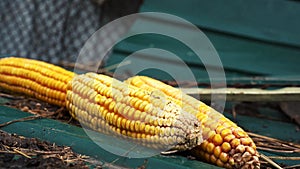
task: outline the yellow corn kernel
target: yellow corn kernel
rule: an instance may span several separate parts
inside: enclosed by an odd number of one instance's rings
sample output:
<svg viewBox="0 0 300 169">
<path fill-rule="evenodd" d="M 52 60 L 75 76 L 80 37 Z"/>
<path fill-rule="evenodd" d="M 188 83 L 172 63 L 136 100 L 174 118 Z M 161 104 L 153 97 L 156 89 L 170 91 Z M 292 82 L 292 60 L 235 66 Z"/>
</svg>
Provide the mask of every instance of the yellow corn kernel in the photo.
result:
<svg viewBox="0 0 300 169">
<path fill-rule="evenodd" d="M 219 157 L 220 160 L 224 163 L 226 163 L 228 161 L 229 157 L 230 156 L 226 153 L 222 152 Z"/>
<path fill-rule="evenodd" d="M 216 163 L 216 162 L 218 158 L 216 158 L 213 154 L 211 155 L 210 156 L 210 162 L 212 163 Z"/>
<path fill-rule="evenodd" d="M 233 132 L 229 129 L 227 128 L 221 131 L 221 137 L 224 138 Z"/>
<path fill-rule="evenodd" d="M 209 154 L 212 154 L 215 147 L 216 146 L 212 143 L 208 143 L 207 146 L 207 148 L 206 149 Z"/>
<path fill-rule="evenodd" d="M 215 157 L 219 158 L 220 154 L 221 154 L 222 150 L 220 146 L 216 146 L 218 147 L 215 147 L 214 152 L 213 152 Z M 224 144 L 224 143 L 223 142 L 223 144 Z"/>
<path fill-rule="evenodd" d="M 237 146 L 241 144 L 240 140 L 236 138 L 234 139 L 230 142 L 230 144 L 232 148 L 236 148 Z"/>
<path fill-rule="evenodd" d="M 206 161 L 210 161 L 210 154 L 208 153 L 204 153 L 204 158 Z"/>
<path fill-rule="evenodd" d="M 225 135 L 224 140 L 225 142 L 229 142 L 235 138 L 236 137 L 232 134 L 230 134 L 226 136 Z"/>
<path fill-rule="evenodd" d="M 220 134 L 215 134 L 213 137 L 213 143 L 216 145 L 221 145 L 223 143 L 223 139 Z"/>
<path fill-rule="evenodd" d="M 247 138 L 242 138 L 240 139 L 242 144 L 245 145 L 250 145 L 252 141 L 249 137 L 245 137 Z"/>
<path fill-rule="evenodd" d="M 223 167 L 224 165 L 224 164 L 219 158 L 216 162 L 216 165 L 220 167 Z"/>
<path fill-rule="evenodd" d="M 226 153 L 230 151 L 231 149 L 231 145 L 227 142 L 223 142 L 222 146 L 221 144 L 222 151 Z"/>
</svg>

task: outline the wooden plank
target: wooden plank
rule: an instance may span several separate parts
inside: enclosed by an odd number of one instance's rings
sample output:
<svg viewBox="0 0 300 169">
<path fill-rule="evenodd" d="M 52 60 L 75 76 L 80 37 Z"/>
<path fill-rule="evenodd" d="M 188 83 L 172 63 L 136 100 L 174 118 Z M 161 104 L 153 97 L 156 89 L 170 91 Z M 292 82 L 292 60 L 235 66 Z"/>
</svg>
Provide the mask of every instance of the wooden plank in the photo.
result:
<svg viewBox="0 0 300 169">
<path fill-rule="evenodd" d="M 284 78 L 292 76 L 299 78 L 300 67 L 298 66 L 300 53 L 299 44 L 300 35 L 299 32 L 300 22 L 298 22 L 299 8 L 293 1 L 288 1 L 274 2 L 270 0 L 262 2 L 258 0 L 245 3 L 239 0 L 230 4 L 232 6 L 226 6 L 219 0 L 201 2 L 196 0 L 192 0 L 188 3 L 184 3 L 179 1 L 174 2 L 169 0 L 161 2 L 161 1 L 154 0 L 152 1 L 145 1 L 141 8 L 141 12 L 154 11 L 170 13 L 188 20 L 199 27 L 208 37 L 216 48 L 224 67 L 227 77 L 238 76 L 249 77 L 253 77 L 259 74 L 264 76 L 280 76 Z M 123 52 L 131 53 L 149 47 L 161 48 L 170 51 L 174 53 L 188 63 L 195 63 L 199 65 L 190 67 L 193 69 L 203 68 L 202 62 L 189 50 L 183 45 L 181 45 L 173 39 L 151 35 L 141 36 L 129 38 L 117 45 L 115 49 L 116 53 Z M 183 24 L 173 20 L 164 20 L 164 18 L 142 17 L 137 20 L 130 30 L 131 33 L 144 27 L 153 27 L 175 31 L 179 29 L 178 33 L 183 34 L 189 39 L 193 40 L 195 32 L 188 29 Z M 198 50 L 202 50 L 200 44 Z M 280 7 L 280 12 L 276 9 Z M 243 10 L 246 6 L 247 10 Z"/>
<path fill-rule="evenodd" d="M 258 0 L 246 1 L 240 0 L 230 1 L 230 5 L 225 5 L 223 0 L 189 0 L 188 3 L 184 1 L 168 0 L 163 1 L 159 0 L 146 0 L 141 8 L 142 12 L 147 11 L 151 12 L 156 11 L 168 13 L 184 18 L 203 28 L 221 31 L 246 37 L 255 38 L 268 41 L 293 45 L 300 46 L 300 36 L 299 31 L 300 29 L 299 14 L 300 16 L 299 3 L 295 1 L 285 1 L 263 0 L 265 1 Z"/>
<path fill-rule="evenodd" d="M 225 33 L 220 33 L 204 30 L 204 32 L 215 47 L 219 55 L 226 73 L 238 73 L 238 76 L 246 76 L 251 77 L 259 75 L 278 76 L 276 75 L 287 76 L 297 76 L 299 80 L 300 67 L 298 65 L 300 52 L 299 48 L 292 48 L 282 45 L 276 45 L 255 40 L 236 36 L 229 35 Z M 172 52 L 178 56 L 187 63 L 191 63 L 198 66 L 190 66 L 196 68 L 203 68 L 203 64 L 199 58 L 195 54 L 195 53 L 179 42 L 173 39 L 156 35 L 151 35 L 138 35 L 127 39 L 118 44 L 115 48 L 115 53 L 131 53 L 146 48 L 152 47 L 164 49 Z M 133 33 L 144 27 L 157 27 L 161 29 L 167 29 L 171 31 L 175 31 L 179 29 L 178 33 L 182 33 L 189 39 L 194 40 L 193 35 L 196 33 L 178 23 L 171 21 L 166 21 L 161 18 L 139 18 L 130 30 Z M 203 50 L 199 44 L 199 51 Z M 175 26 L 178 29 L 174 29 Z"/>
<path fill-rule="evenodd" d="M 200 95 L 201 100 L 210 100 L 211 98 L 212 93 L 216 99 L 223 99 L 226 94 L 226 100 L 229 101 L 300 101 L 300 87 L 286 87 L 284 88 L 271 90 L 252 88 L 223 88 L 217 89 L 195 88 L 181 88 L 184 92 L 190 95 L 198 97 Z"/>
</svg>

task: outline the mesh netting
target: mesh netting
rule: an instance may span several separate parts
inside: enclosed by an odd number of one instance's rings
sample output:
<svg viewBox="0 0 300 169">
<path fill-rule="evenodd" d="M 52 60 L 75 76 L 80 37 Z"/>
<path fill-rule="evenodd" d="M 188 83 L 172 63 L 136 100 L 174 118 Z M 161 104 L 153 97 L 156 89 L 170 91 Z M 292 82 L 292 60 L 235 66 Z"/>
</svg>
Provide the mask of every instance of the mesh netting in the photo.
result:
<svg viewBox="0 0 300 169">
<path fill-rule="evenodd" d="M 61 61 L 74 62 L 80 50 L 87 39 L 104 24 L 119 17 L 132 13 L 137 12 L 142 1 L 134 1 L 126 0 L 124 1 L 112 0 L 47 0 L 0 0 L 0 47 L 0 55 L 12 55 L 20 57 L 25 57 L 43 60 L 48 62 L 57 63 Z M 109 39 L 109 34 L 114 32 L 114 29 L 107 33 Z"/>
</svg>

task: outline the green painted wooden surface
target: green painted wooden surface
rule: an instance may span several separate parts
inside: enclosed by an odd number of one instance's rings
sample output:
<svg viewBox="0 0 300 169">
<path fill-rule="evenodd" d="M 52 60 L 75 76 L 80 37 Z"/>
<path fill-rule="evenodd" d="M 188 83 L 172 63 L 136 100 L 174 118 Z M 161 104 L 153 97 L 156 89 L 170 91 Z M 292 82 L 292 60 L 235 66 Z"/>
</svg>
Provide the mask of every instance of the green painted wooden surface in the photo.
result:
<svg viewBox="0 0 300 169">
<path fill-rule="evenodd" d="M 106 151 L 94 143 L 87 135 L 82 128 L 59 122 L 59 121 L 48 119 L 39 119 L 35 120 L 15 123 L 2 128 L 1 129 L 8 132 L 12 133 L 16 133 L 28 137 L 34 137 L 49 141 L 57 144 L 62 145 L 71 146 L 74 151 L 82 154 L 91 156 L 105 163 L 110 163 L 116 160 L 113 164 L 117 166 L 121 166 L 126 167 L 135 168 L 142 165 L 145 159 L 141 159 L 127 158 L 118 156 Z M 215 169 L 219 168 L 209 164 L 194 160 L 188 160 L 187 158 L 179 156 L 166 156 L 158 155 L 147 159 L 147 168 L 151 169 L 158 168 L 174 169 L 175 168 L 182 169 L 189 168 L 202 169 L 200 168 Z M 9 108 L 4 106 L 0 106 L 0 124 L 11 120 L 29 116 L 32 115 L 16 109 Z"/>
<path fill-rule="evenodd" d="M 170 13 L 184 18 L 200 27 L 213 30 L 250 38 L 258 39 L 271 42 L 276 42 L 281 44 L 285 44 L 293 46 L 300 46 L 300 38 L 299 29 L 300 25 L 299 18 L 300 13 L 299 6 L 299 2 L 295 1 L 287 0 L 273 1 L 275 0 L 254 0 L 250 1 L 238 0 L 226 2 L 219 0 L 196 0 L 182 1 L 164 0 L 165 1 L 156 0 L 146 1 L 142 7 L 142 11 L 148 11 L 153 12 L 153 11 Z"/>
<path fill-rule="evenodd" d="M 298 66 L 300 54 L 300 24 L 298 17 L 300 13 L 300 7 L 298 2 L 290 1 L 249 1 L 247 2 L 239 0 L 225 5 L 221 0 L 207 1 L 192 0 L 187 2 L 166 0 L 167 1 L 152 0 L 154 1 L 145 1 L 141 9 L 142 12 L 166 12 L 185 19 L 199 27 L 206 35 L 210 40 L 216 49 L 224 67 L 228 83 L 236 83 L 241 81 L 250 82 L 257 82 L 254 77 L 260 77 L 260 81 L 264 81 L 264 79 L 272 79 L 286 81 L 299 84 L 300 78 L 300 67 Z M 190 67 L 198 81 L 205 82 L 210 81 L 203 64 L 193 52 L 183 44 L 174 39 L 163 36 L 150 34 L 145 34 L 132 37 L 124 40 L 115 47 L 114 53 L 108 61 L 107 65 L 119 62 L 133 52 L 150 47 L 154 47 L 164 49 L 172 52 L 181 58 Z M 167 21 L 162 18 L 148 17 L 142 17 L 137 20 L 130 30 L 131 33 L 144 27 L 154 27 L 173 31 L 172 27 L 183 27 L 177 34 L 183 34 L 192 40 L 195 33 L 175 21 Z M 144 59 L 145 66 L 150 58 L 159 62 L 165 57 L 152 55 Z M 146 74 L 152 76 L 165 80 L 170 77 L 160 75 L 155 72 Z M 137 63 L 133 60 L 131 65 L 126 67 L 129 72 Z M 168 62 L 165 66 L 172 66 L 173 62 Z M 198 50 L 202 50 L 200 44 Z M 266 83 L 271 82 L 267 80 Z"/>
<path fill-rule="evenodd" d="M 104 150 L 93 142 L 86 134 L 82 128 L 81 128 L 49 119 L 39 119 L 35 120 L 15 123 L 5 127 L 0 128 L 8 132 L 15 133 L 29 137 L 35 137 L 52 142 L 54 142 L 59 145 L 64 145 L 71 146 L 74 151 L 80 153 L 91 156 L 105 163 L 109 163 L 118 158 L 121 158 L 114 163 L 116 165 L 135 168 L 143 164 L 144 159 L 131 159 L 117 156 Z M 251 117 L 242 115 L 238 115 L 236 120 L 239 126 L 240 126 L 247 130 L 260 134 L 292 142 L 300 143 L 300 135 L 296 125 L 292 123 L 279 121 L 279 119 L 283 120 L 285 118 L 281 112 L 273 110 L 272 111 L 263 109 L 259 111 L 265 115 L 279 118 L 276 120 L 270 120 L 263 118 Z M 159 167 L 170 168 L 219 168 L 196 160 L 188 160 L 187 158 L 179 156 L 165 156 L 158 155 L 148 159 L 147 168 L 155 168 Z M 30 116 L 30 114 L 14 109 L 3 106 L 0 106 L 0 124 L 15 119 Z M 265 154 L 273 156 L 279 155 L 282 156 L 299 156 L 300 154 L 288 154 L 274 153 L 259 151 Z M 300 161 L 292 161 L 275 160 L 275 161 L 288 165 L 300 164 Z M 233 120 L 231 114 L 225 113 L 225 115 Z M 231 108 L 230 104 L 226 107 Z"/>
</svg>

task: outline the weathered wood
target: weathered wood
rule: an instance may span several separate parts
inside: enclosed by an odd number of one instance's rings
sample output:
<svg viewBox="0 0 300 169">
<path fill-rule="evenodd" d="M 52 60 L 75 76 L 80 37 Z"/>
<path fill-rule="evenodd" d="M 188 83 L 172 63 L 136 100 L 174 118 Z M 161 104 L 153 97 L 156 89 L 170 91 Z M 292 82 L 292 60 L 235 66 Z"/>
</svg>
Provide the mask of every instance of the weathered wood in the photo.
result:
<svg viewBox="0 0 300 169">
<path fill-rule="evenodd" d="M 286 87 L 284 88 L 271 90 L 267 89 L 247 88 L 223 88 L 217 89 L 195 88 L 182 88 L 183 91 L 188 94 L 193 96 L 197 96 L 198 97 L 200 95 L 201 100 L 210 100 L 213 93 L 215 99 L 224 99 L 224 96 L 226 96 L 226 100 L 231 101 L 300 101 L 300 87 Z"/>
</svg>

